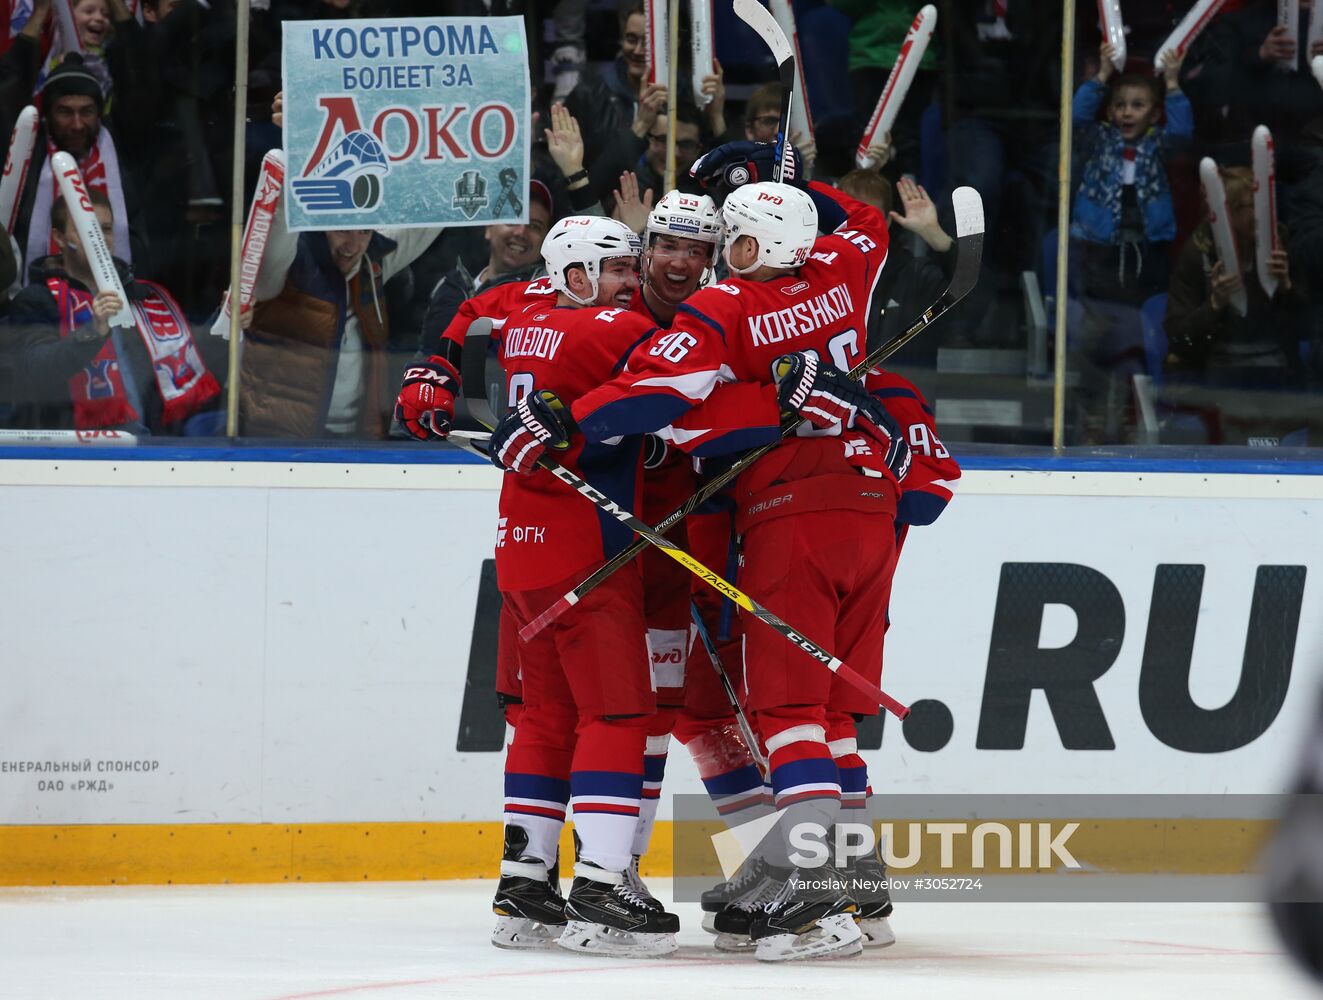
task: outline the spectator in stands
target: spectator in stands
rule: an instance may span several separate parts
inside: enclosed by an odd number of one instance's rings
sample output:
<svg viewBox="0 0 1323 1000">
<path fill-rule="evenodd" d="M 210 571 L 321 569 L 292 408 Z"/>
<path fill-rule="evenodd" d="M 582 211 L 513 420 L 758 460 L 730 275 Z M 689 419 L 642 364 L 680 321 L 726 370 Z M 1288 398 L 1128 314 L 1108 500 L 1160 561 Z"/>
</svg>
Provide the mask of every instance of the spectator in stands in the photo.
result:
<svg viewBox="0 0 1323 1000">
<path fill-rule="evenodd" d="M 699 111 L 691 105 L 682 103 L 676 110 L 676 160 L 675 187 L 688 193 L 702 193 L 701 187 L 689 174 L 689 169 L 703 150 L 702 117 Z M 645 191 L 652 191 L 657 198 L 666 190 L 664 185 L 667 139 L 667 120 L 659 117 L 653 124 L 647 135 L 648 144 L 643 154 L 633 168 L 640 188 Z"/>
<path fill-rule="evenodd" d="M 0 326 L 0 427 L 11 427 L 16 409 L 17 393 L 14 375 L 17 356 L 12 327 Z M 0 235 L 0 315 L 7 319 L 10 309 L 10 300 L 20 289 L 18 280 L 19 256 L 16 243 L 7 235 Z"/>
<path fill-rule="evenodd" d="M 643 0 L 619 0 L 618 21 L 620 32 L 620 56 L 602 72 L 584 72 L 564 103 L 584 128 L 585 160 L 590 172 L 590 184 L 595 199 L 605 202 L 622 172 L 631 169 L 648 151 L 649 135 L 660 120 L 665 126 L 668 97 L 665 85 L 646 85 L 646 28 Z M 702 112 L 709 134 L 722 137 L 727 128 L 724 114 L 725 90 L 720 72 L 705 76 L 701 89 L 713 98 Z M 693 99 L 687 75 L 681 72 L 678 98 L 682 104 Z"/>
<path fill-rule="evenodd" d="M 746 102 L 744 120 L 744 137 L 748 140 L 760 142 L 774 142 L 780 121 L 782 98 L 782 89 L 779 81 L 757 87 Z M 812 169 L 818 153 L 813 141 L 804 141 L 797 131 L 791 131 L 789 138 L 801 155 L 807 176 L 812 176 Z"/>
<path fill-rule="evenodd" d="M 1294 397 L 1283 404 L 1286 415 L 1280 418 L 1269 411 L 1263 394 L 1247 395 L 1222 390 L 1291 390 L 1305 387 L 1299 344 L 1305 336 L 1305 303 L 1293 275 L 1288 251 L 1289 233 L 1279 231 L 1282 248 L 1273 253 L 1268 269 L 1279 280 L 1276 294 L 1269 300 L 1255 273 L 1253 177 L 1248 167 L 1229 167 L 1222 171 L 1232 229 L 1238 248 L 1241 273 L 1230 273 L 1216 255 L 1209 222 L 1202 223 L 1180 252 L 1172 276 L 1165 325 L 1169 348 L 1167 371 L 1194 388 L 1185 395 L 1197 396 L 1200 385 L 1217 389 L 1211 405 L 1219 411 L 1228 443 L 1244 443 L 1248 437 L 1276 437 L 1305 423 Z M 1230 301 L 1233 294 L 1243 289 L 1249 304 L 1246 315 L 1241 317 Z M 1168 394 L 1181 398 L 1181 387 L 1168 386 Z"/>
<path fill-rule="evenodd" d="M 24 259 L 31 262 L 58 251 L 50 226 L 51 208 L 57 197 L 57 183 L 51 171 L 49 155 L 60 150 L 69 154 L 77 163 L 88 189 L 104 192 L 113 207 L 117 253 L 128 264 L 145 258 L 143 243 L 137 238 L 136 207 L 132 186 L 122 173 L 114 139 L 101 121 L 102 95 L 100 80 L 87 69 L 78 53 L 69 53 L 47 79 L 42 89 L 44 114 L 22 200 L 16 234 L 26 251 Z"/>
<path fill-rule="evenodd" d="M 51 0 L 35 0 L 31 13 L 19 32 L 10 39 L 8 47 L 0 59 L 0 126 L 5 136 L 9 135 L 21 110 L 32 102 L 44 59 L 43 34 L 51 18 Z"/>
<path fill-rule="evenodd" d="M 7 306 L 10 299 L 18 291 L 19 267 L 19 255 L 16 243 L 10 235 L 0 235 L 0 304 Z"/>
<path fill-rule="evenodd" d="M 911 23 L 927 0 L 828 0 L 832 5 L 853 19 L 848 44 L 848 71 L 854 98 L 856 138 L 864 132 L 895 63 Z M 893 172 L 919 174 L 919 122 L 933 95 L 937 83 L 936 50 L 930 46 L 921 62 L 894 128 L 895 151 Z"/>
<path fill-rule="evenodd" d="M 986 226 L 983 275 L 971 293 L 952 315 L 945 336 L 988 346 L 1006 346 L 1017 341 L 1015 316 L 994 308 L 1004 285 L 1018 308 L 1020 273 L 1037 266 L 1057 183 L 1062 3 L 1055 0 L 946 0 L 939 5 L 939 37 L 944 43 L 947 142 L 951 188 L 970 185 L 983 196 Z M 1004 211 L 1012 177 L 1017 181 L 1014 212 Z M 943 217 L 950 223 L 949 209 L 943 206 Z"/>
<path fill-rule="evenodd" d="M 1073 291 L 1076 295 L 1136 306 L 1166 289 L 1169 282 L 1168 255 L 1177 228 L 1164 158 L 1171 145 L 1189 139 L 1193 127 L 1189 102 L 1177 85 L 1181 59 L 1173 55 L 1164 67 L 1166 126 L 1156 127 L 1163 105 L 1158 82 L 1146 75 L 1126 73 L 1109 86 L 1116 74 L 1112 61 L 1113 47 L 1105 41 L 1101 46 L 1099 75 L 1083 82 L 1075 94 L 1072 112 L 1080 154 L 1082 180 L 1075 196 L 1071 224 Z M 1097 121 L 1098 110 L 1106 103 L 1106 122 Z"/>
<path fill-rule="evenodd" d="M 175 434 L 195 432 L 199 423 L 214 427 L 221 387 L 202 361 L 185 315 L 169 293 L 160 285 L 135 280 L 124 261 L 115 261 L 136 325 L 131 328 L 112 328 L 108 322 L 127 304 L 111 290 L 97 291 L 85 251 L 63 197 L 50 208 L 50 230 L 59 252 L 31 263 L 31 281 L 13 302 L 10 319 L 19 346 L 17 382 L 29 406 L 27 425 L 40 428 L 121 429 L 140 434 Z M 93 189 L 89 198 L 107 244 L 113 252 L 116 239 L 112 203 L 103 191 Z"/>
<path fill-rule="evenodd" d="M 1296 188 L 1294 197 L 1284 211 L 1288 211 L 1292 234 L 1291 259 L 1297 276 L 1304 288 L 1310 290 L 1310 339 L 1307 356 L 1312 382 L 1315 390 L 1323 389 L 1323 304 L 1312 290 L 1323 289 L 1323 164 L 1319 164 Z"/>
<path fill-rule="evenodd" d="M 913 320 L 922 314 L 938 297 L 949 282 L 955 266 L 955 240 L 941 227 L 937 209 L 924 188 L 905 176 L 895 186 L 894 193 L 899 196 L 901 212 L 893 210 L 893 188 L 889 180 L 873 169 L 848 172 L 835 185 L 847 195 L 881 210 L 889 219 L 894 230 L 887 257 L 871 301 L 873 311 L 868 320 L 868 344 L 888 343 L 901 335 Z M 888 359 L 885 366 L 935 370 L 938 343 L 934 337 L 918 337 Z M 903 231 L 921 242 L 922 256 L 910 251 L 911 241 L 898 238 Z"/>
<path fill-rule="evenodd" d="M 1274 134 L 1279 184 L 1290 188 L 1323 158 L 1323 92 L 1309 70 L 1310 59 L 1323 53 L 1323 38 L 1315 43 L 1312 51 L 1303 51 L 1310 15 L 1309 0 L 1301 1 L 1301 46 L 1297 46 L 1277 24 L 1277 4 L 1272 0 L 1250 0 L 1239 9 L 1221 14 L 1192 45 L 1182 76 L 1182 86 L 1195 107 L 1196 129 L 1204 152 L 1226 165 L 1248 164 L 1253 128 L 1265 124 Z"/>
<path fill-rule="evenodd" d="M 0 60 L 0 122 L 8 132 L 22 107 L 32 102 L 44 80 L 60 63 L 69 51 L 78 52 L 78 47 L 55 31 L 52 38 L 45 33 L 52 20 L 51 0 L 36 0 L 28 17 Z M 109 99 L 111 79 L 104 57 L 106 45 L 113 36 L 107 0 L 77 0 L 71 11 L 83 52 L 78 53 L 86 69 L 98 79 L 103 94 Z M 121 0 L 113 0 L 130 17 Z"/>
<path fill-rule="evenodd" d="M 228 206 L 232 152 L 235 30 L 233 4 L 204 4 L 196 0 L 160 0 L 143 5 L 144 24 L 116 19 L 116 40 L 107 53 L 115 83 L 115 137 L 134 190 L 144 195 L 139 222 L 152 254 L 151 271 L 171 287 L 191 314 L 200 317 L 210 312 L 225 285 L 228 268 Z M 258 72 L 250 72 L 250 119 L 261 115 L 253 94 L 262 94 L 268 106 L 271 96 L 262 80 L 272 80 L 270 66 L 279 67 L 280 26 L 275 13 L 253 9 L 250 20 L 249 56 Z M 256 167 L 267 148 L 260 145 L 261 126 L 253 126 L 249 138 L 249 177 L 256 177 Z"/>
<path fill-rule="evenodd" d="M 536 178 L 531 182 L 528 198 L 528 223 L 521 225 L 496 225 L 485 227 L 485 237 L 490 249 L 487 265 L 474 277 L 460 260 L 454 269 L 444 275 L 433 291 L 423 323 L 420 357 L 443 353 L 439 340 L 463 301 L 491 287 L 510 282 L 529 281 L 545 273 L 541 252 L 542 242 L 555 216 L 551 194 L 546 184 Z"/>
<path fill-rule="evenodd" d="M 246 326 L 240 378 L 240 434 L 263 437 L 384 439 L 388 431 L 395 396 L 394 377 L 389 364 L 390 323 L 381 292 L 386 281 L 410 264 L 436 238 L 440 228 L 411 228 L 387 233 L 370 230 L 342 230 L 293 234 L 286 228 L 284 211 L 276 211 L 255 288 L 252 324 Z M 272 120 L 283 125 L 283 95 L 276 95 Z M 223 336 L 229 323 L 222 310 L 212 331 Z"/>
</svg>

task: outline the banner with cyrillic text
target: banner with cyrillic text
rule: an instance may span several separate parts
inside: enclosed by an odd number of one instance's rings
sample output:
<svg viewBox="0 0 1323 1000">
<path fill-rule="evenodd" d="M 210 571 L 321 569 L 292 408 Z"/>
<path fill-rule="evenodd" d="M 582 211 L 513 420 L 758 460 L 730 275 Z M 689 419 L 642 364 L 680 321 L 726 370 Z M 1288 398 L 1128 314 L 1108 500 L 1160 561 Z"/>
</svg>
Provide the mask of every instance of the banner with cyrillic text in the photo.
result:
<svg viewBox="0 0 1323 1000">
<path fill-rule="evenodd" d="M 530 87 L 523 19 L 516 17 L 286 22 L 283 35 L 284 143 L 290 180 L 284 203 L 290 230 L 365 229 L 526 222 L 529 158 Z"/>
</svg>

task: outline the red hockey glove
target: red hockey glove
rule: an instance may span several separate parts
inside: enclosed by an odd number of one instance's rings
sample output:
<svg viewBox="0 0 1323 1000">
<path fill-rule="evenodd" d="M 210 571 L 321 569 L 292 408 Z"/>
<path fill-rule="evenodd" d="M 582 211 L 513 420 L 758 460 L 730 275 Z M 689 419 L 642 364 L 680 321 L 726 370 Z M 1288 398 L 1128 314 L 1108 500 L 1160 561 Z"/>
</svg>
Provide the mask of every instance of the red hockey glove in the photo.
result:
<svg viewBox="0 0 1323 1000">
<path fill-rule="evenodd" d="M 532 472 L 548 447 L 559 450 L 568 449 L 570 436 L 575 428 L 568 409 L 553 392 L 542 390 L 525 396 L 503 416 L 493 431 L 489 448 L 491 459 L 494 465 L 505 470 L 522 474 Z"/>
<path fill-rule="evenodd" d="M 395 418 L 417 440 L 443 439 L 448 436 L 454 416 L 455 396 L 459 389 L 459 382 L 453 367 L 443 359 L 433 355 L 426 362 L 406 368 L 401 389 L 396 399 Z"/>
</svg>

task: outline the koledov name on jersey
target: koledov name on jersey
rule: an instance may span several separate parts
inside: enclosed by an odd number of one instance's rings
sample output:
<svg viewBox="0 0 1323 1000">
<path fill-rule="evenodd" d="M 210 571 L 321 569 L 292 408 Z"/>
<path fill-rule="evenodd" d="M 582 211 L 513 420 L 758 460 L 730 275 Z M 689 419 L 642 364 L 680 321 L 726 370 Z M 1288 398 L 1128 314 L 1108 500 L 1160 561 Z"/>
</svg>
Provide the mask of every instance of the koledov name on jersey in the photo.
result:
<svg viewBox="0 0 1323 1000">
<path fill-rule="evenodd" d="M 754 346 L 776 344 L 801 336 L 850 317 L 855 309 L 847 285 L 842 283 L 808 299 L 783 309 L 747 316 L 747 322 Z"/>
<path fill-rule="evenodd" d="M 518 357 L 535 357 L 549 360 L 554 358 L 565 334 L 561 331 L 536 325 L 518 327 L 505 334 L 504 354 L 507 359 Z"/>
</svg>

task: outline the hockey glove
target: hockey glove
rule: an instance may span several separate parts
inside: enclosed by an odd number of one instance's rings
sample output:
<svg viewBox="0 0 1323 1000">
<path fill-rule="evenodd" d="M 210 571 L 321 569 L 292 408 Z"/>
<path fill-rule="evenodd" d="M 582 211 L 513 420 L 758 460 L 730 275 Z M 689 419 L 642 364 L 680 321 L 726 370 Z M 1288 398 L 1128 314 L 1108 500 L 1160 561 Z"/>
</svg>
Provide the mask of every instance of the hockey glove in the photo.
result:
<svg viewBox="0 0 1323 1000">
<path fill-rule="evenodd" d="M 690 175 L 706 188 L 711 188 L 720 200 L 729 192 L 745 184 L 773 180 L 773 167 L 776 161 L 774 144 L 743 140 L 723 144 L 711 150 L 694 162 L 690 169 Z M 793 153 L 795 179 L 803 177 L 802 160 L 797 149 Z"/>
<path fill-rule="evenodd" d="M 453 366 L 434 354 L 426 362 L 406 368 L 401 388 L 396 401 L 395 418 L 411 436 L 419 440 L 443 439 L 448 436 L 454 418 L 455 396 L 460 387 Z"/>
<path fill-rule="evenodd" d="M 502 417 L 492 433 L 489 449 L 492 463 L 503 470 L 524 474 L 534 471 L 539 460 L 548 448 L 563 450 L 569 448 L 569 439 L 574 429 L 569 410 L 554 393 L 545 390 L 526 395 Z"/>
<path fill-rule="evenodd" d="M 820 430 L 841 432 L 847 430 L 861 430 L 881 448 L 877 453 L 864 442 L 847 448 L 847 458 L 863 471 L 879 475 L 884 467 L 898 483 L 908 472 L 911 459 L 909 447 L 899 426 L 881 403 L 868 392 L 862 384 L 853 380 L 833 366 L 821 363 L 815 354 L 806 352 L 782 356 L 775 365 L 779 402 L 783 410 L 795 413 Z"/>
</svg>

